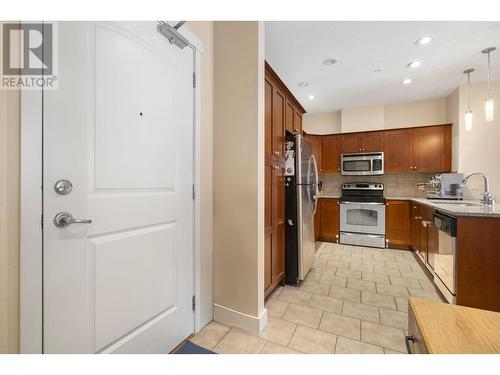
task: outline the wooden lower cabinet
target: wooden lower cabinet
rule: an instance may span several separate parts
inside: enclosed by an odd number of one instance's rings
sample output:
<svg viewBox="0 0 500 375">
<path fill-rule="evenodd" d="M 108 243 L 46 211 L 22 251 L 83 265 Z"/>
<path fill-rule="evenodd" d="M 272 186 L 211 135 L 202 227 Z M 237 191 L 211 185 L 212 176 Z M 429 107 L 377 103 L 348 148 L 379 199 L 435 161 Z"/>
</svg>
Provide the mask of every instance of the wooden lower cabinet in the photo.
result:
<svg viewBox="0 0 500 375">
<path fill-rule="evenodd" d="M 319 199 L 317 205 L 316 214 L 315 212 L 314 219 L 314 231 L 315 239 L 316 241 L 319 239 L 321 220 L 321 215 L 322 199 Z"/>
<path fill-rule="evenodd" d="M 500 246 L 500 217 L 479 217 L 457 216 L 456 268 L 457 286 L 456 284 L 457 304 L 482 309 L 500 312 Z"/>
<path fill-rule="evenodd" d="M 316 215 L 319 215 L 318 232 L 318 239 L 322 241 L 332 242 L 336 242 L 339 237 L 340 223 L 340 206 L 339 199 L 335 198 L 320 198 L 320 204 L 319 209 Z"/>
<path fill-rule="evenodd" d="M 418 251 L 420 247 L 420 228 L 421 224 L 418 209 L 418 204 L 414 202 L 411 202 L 410 217 L 411 239 L 411 246 L 414 251 Z"/>
<path fill-rule="evenodd" d="M 266 159 L 265 166 L 265 251 L 264 259 L 265 261 L 264 270 L 264 281 L 265 297 L 267 298 L 279 284 L 283 282 L 284 278 L 285 262 L 285 196 L 284 173 L 284 164 L 273 160 Z"/>
<path fill-rule="evenodd" d="M 405 200 L 386 200 L 386 241 L 389 247 L 399 247 L 408 249 L 411 245 L 410 214 L 410 202 Z"/>
</svg>

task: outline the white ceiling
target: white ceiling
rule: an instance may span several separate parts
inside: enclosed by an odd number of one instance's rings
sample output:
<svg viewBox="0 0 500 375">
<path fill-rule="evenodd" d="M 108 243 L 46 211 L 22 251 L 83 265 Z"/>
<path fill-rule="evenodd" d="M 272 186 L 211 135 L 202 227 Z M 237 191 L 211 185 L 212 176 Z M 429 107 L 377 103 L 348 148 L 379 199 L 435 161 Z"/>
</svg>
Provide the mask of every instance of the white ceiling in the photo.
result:
<svg viewBox="0 0 500 375">
<path fill-rule="evenodd" d="M 266 59 L 308 112 L 329 112 L 348 107 L 429 99 L 447 96 L 458 85 L 466 82 L 466 77 L 462 72 L 471 66 L 477 70 L 470 76 L 473 82 L 487 79 L 487 57 L 480 52 L 486 47 L 496 46 L 498 50 L 491 54 L 492 79 L 500 79 L 500 22 L 381 22 L 366 21 L 340 22 L 277 22 L 266 22 Z M 426 34 L 434 37 L 433 41 L 428 46 L 416 46 L 415 41 Z M 339 63 L 329 66 L 324 65 L 323 60 L 330 57 L 339 58 Z M 422 66 L 411 70 L 405 65 L 416 60 L 422 61 Z M 401 80 L 409 77 L 414 81 L 409 85 L 402 85 Z M 311 85 L 304 88 L 297 85 L 304 80 Z M 309 94 L 315 94 L 315 100 L 308 100 Z M 377 69 L 382 69 L 380 73 L 373 73 Z"/>
</svg>

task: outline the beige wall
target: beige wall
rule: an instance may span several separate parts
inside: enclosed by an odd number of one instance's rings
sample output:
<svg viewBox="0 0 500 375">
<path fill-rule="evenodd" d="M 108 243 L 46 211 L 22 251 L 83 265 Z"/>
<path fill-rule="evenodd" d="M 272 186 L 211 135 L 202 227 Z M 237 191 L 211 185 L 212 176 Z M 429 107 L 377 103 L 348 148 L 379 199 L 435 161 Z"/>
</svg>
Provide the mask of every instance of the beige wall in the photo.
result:
<svg viewBox="0 0 500 375">
<path fill-rule="evenodd" d="M 20 115 L 20 100 L 19 91 L 12 91 L 0 90 L 0 353 L 17 353 L 19 349 L 19 147 Z"/>
<path fill-rule="evenodd" d="M 446 123 L 446 98 L 391 104 L 354 107 L 352 108 L 345 108 L 340 111 L 314 114 L 306 113 L 303 119 L 303 127 L 305 131 L 311 134 L 328 134 L 375 130 L 441 124 Z"/>
<path fill-rule="evenodd" d="M 452 123 L 452 171 L 458 171 L 459 165 L 458 161 L 459 149 L 459 138 L 460 116 L 460 90 L 458 86 L 446 99 L 445 108 L 446 116 L 446 123 Z"/>
<path fill-rule="evenodd" d="M 495 117 L 493 122 L 485 122 L 484 118 L 484 100 L 487 94 L 487 82 L 479 82 L 471 85 L 471 107 L 473 114 L 473 129 L 469 132 L 465 131 L 464 114 L 467 108 L 467 85 L 461 85 L 459 89 L 460 93 L 458 116 L 459 120 L 459 142 L 458 165 L 459 171 L 465 173 L 478 172 L 482 172 L 488 176 L 490 180 L 490 189 L 493 195 L 500 199 L 500 168 L 499 166 L 500 156 L 500 80 L 492 81 L 491 88 L 492 94 L 495 99 Z M 482 179 L 476 178 L 468 184 L 466 192 L 472 196 L 478 198 L 483 190 L 483 184 Z"/>
<path fill-rule="evenodd" d="M 302 125 L 305 132 L 311 134 L 324 134 L 341 133 L 341 114 L 340 110 L 335 112 L 321 113 L 304 113 Z"/>
<path fill-rule="evenodd" d="M 265 315 L 263 278 L 264 254 L 263 196 L 264 185 L 263 172 L 264 114 L 263 110 L 264 54 L 263 25 L 259 22 L 215 22 L 214 31 L 214 93 L 215 97 L 214 118 L 214 311 L 215 319 L 223 322 L 237 324 L 251 330 L 258 330 L 259 319 Z"/>
<path fill-rule="evenodd" d="M 201 147 L 200 152 L 201 156 L 200 175 L 200 203 L 201 207 L 200 218 L 200 240 L 201 246 L 200 253 L 201 257 L 200 282 L 200 325 L 203 326 L 213 319 L 213 193 L 213 155 L 214 93 L 213 77 L 214 73 L 214 25 L 213 21 L 203 21 L 199 22 L 187 22 L 185 27 L 197 37 L 203 44 L 203 52 L 201 66 L 201 77 L 200 84 L 201 96 L 200 100 L 201 134 Z"/>
<path fill-rule="evenodd" d="M 442 124 L 446 122 L 445 107 L 446 109 L 446 98 L 441 98 L 432 100 L 416 101 L 404 103 L 388 104 L 384 106 L 384 128 L 388 129 L 391 128 L 410 127 L 417 126 Z"/>
<path fill-rule="evenodd" d="M 341 129 L 342 133 L 362 131 L 378 130 L 384 128 L 384 105 L 374 105 L 370 106 L 347 108 L 341 110 Z"/>
</svg>

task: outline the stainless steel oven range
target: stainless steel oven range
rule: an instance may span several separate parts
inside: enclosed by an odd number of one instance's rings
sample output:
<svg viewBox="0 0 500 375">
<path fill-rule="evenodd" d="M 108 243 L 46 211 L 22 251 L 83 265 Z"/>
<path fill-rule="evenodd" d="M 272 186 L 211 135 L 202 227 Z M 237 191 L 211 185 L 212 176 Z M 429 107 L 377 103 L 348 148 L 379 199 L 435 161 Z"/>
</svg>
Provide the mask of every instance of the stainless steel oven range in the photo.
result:
<svg viewBox="0 0 500 375">
<path fill-rule="evenodd" d="M 384 248 L 386 244 L 385 241 L 385 210 L 384 185 L 381 183 L 344 183 L 342 186 L 342 194 L 340 198 L 340 243 L 372 247 Z"/>
</svg>

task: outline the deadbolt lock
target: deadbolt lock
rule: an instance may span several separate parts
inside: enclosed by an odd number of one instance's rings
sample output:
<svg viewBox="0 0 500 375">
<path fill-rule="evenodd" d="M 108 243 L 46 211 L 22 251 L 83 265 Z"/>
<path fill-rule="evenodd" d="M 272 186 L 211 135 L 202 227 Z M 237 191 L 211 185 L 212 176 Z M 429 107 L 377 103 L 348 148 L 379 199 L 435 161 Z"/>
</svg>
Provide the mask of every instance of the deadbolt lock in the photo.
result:
<svg viewBox="0 0 500 375">
<path fill-rule="evenodd" d="M 72 183 L 68 180 L 64 179 L 60 179 L 62 180 L 59 180 L 55 183 L 54 188 L 55 192 L 60 195 L 65 195 L 69 194 L 72 190 Z"/>
</svg>

